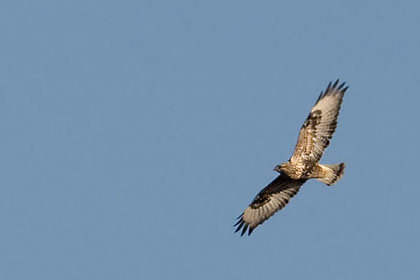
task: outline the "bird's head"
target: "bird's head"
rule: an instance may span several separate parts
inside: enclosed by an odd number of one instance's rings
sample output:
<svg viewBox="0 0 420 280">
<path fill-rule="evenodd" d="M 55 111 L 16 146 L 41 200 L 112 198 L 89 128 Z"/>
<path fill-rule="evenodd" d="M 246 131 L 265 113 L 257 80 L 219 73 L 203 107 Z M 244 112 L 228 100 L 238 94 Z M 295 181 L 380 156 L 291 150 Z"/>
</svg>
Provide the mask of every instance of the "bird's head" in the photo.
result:
<svg viewBox="0 0 420 280">
<path fill-rule="evenodd" d="M 285 170 L 285 163 L 281 163 L 283 164 L 276 165 L 274 168 L 274 171 L 278 171 L 276 172 L 280 173 Z"/>
</svg>

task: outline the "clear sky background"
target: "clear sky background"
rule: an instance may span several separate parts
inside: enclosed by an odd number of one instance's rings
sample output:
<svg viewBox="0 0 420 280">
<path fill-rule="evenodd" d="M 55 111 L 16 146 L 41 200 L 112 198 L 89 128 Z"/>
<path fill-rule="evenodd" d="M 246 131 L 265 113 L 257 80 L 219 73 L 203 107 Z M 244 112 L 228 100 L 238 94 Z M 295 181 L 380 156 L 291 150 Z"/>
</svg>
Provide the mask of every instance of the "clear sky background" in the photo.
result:
<svg viewBox="0 0 420 280">
<path fill-rule="evenodd" d="M 419 143 L 420 5 L 417 1 L 53 1 L 2 1 L 0 7 L 0 279 L 380 279 L 418 279 L 420 272 Z M 276 176 L 273 167 L 291 156 L 299 129 L 320 92 L 336 77 L 346 81 L 350 87 L 345 96 L 336 133 L 322 161 L 328 163 L 347 162 L 345 177 L 330 189 L 318 181 L 308 181 L 291 203 L 247 238 L 233 233 L 235 218 L 246 208 L 258 191 Z"/>
</svg>

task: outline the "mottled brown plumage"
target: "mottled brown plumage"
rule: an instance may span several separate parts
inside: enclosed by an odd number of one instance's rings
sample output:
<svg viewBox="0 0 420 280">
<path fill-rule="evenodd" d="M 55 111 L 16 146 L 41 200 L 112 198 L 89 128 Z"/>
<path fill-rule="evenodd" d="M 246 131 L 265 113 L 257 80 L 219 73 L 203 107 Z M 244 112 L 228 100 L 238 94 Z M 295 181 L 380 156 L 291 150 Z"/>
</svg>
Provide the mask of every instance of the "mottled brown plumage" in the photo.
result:
<svg viewBox="0 0 420 280">
<path fill-rule="evenodd" d="M 333 84 L 330 83 L 325 91 L 321 93 L 307 118 L 301 128 L 297 142 L 293 154 L 288 162 L 277 165 L 274 169 L 281 174 L 274 180 L 257 195 L 246 210 L 239 216 L 236 225 L 236 233 L 242 229 L 241 236 L 248 230 L 248 234 L 279 210 L 283 208 L 289 201 L 299 190 L 302 185 L 309 179 L 315 178 L 330 186 L 336 183 L 343 176 L 345 167 L 344 163 L 328 165 L 319 163 L 325 149 L 328 146 L 337 126 L 337 120 L 342 101 L 344 94 L 348 87 L 344 87 L 345 83 L 339 84 L 339 79 Z"/>
</svg>

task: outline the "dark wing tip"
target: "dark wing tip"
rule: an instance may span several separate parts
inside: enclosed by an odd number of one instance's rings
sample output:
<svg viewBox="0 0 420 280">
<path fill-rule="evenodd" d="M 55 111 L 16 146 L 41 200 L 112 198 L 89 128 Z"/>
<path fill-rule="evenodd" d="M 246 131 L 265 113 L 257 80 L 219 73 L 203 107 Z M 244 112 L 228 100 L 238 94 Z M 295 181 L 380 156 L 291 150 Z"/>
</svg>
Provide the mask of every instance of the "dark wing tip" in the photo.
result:
<svg viewBox="0 0 420 280">
<path fill-rule="evenodd" d="M 339 86 L 340 79 L 338 79 L 334 81 L 334 84 L 331 80 L 325 90 L 326 91 L 322 91 L 316 101 L 315 104 L 317 104 L 324 96 L 335 93 L 334 89 L 340 90 L 338 91 L 344 93 L 347 89 L 349 87 L 343 88 L 345 86 L 345 82 L 342 82 Z"/>
<path fill-rule="evenodd" d="M 322 90 L 315 103 L 315 104 L 319 102 L 318 101 L 322 98 L 324 92 Z M 309 117 L 309 116 L 308 115 L 308 117 Z"/>
<path fill-rule="evenodd" d="M 329 82 L 329 83 L 326 90 L 327 91 L 331 88 L 332 82 Z"/>
<path fill-rule="evenodd" d="M 340 84 L 339 85 L 340 79 L 337 79 L 334 83 L 332 87 L 330 87 L 331 83 L 331 81 L 329 84 L 326 91 L 328 91 L 328 89 L 337 89 L 344 92 L 345 91 L 347 90 L 348 86 L 344 88 L 344 87 L 346 84 L 346 82 L 343 82 Z"/>
<path fill-rule="evenodd" d="M 345 93 L 349 87 L 350 86 L 347 86 L 341 90 L 344 94 Z M 343 82 L 343 84 L 344 84 L 344 83 Z"/>
<path fill-rule="evenodd" d="M 242 219 L 238 220 L 233 226 L 234 227 L 238 226 L 242 221 Z"/>
<path fill-rule="evenodd" d="M 249 224 L 245 224 L 242 230 L 241 235 L 242 236 L 245 234 L 248 228 Z"/>
<path fill-rule="evenodd" d="M 237 221 L 234 226 L 235 228 L 236 226 L 235 233 L 239 231 L 243 227 L 244 223 L 243 219 L 241 216 L 239 219 L 238 217 L 238 221 Z"/>
<path fill-rule="evenodd" d="M 325 91 L 323 92 L 321 92 L 321 94 L 318 98 L 317 102 L 325 96 L 331 94 L 340 93 L 345 93 L 345 92 L 348 88 L 348 86 L 346 86 L 346 82 L 344 82 L 340 83 L 340 79 L 336 79 L 334 83 L 330 82 L 329 83 Z"/>
<path fill-rule="evenodd" d="M 250 227 L 248 223 L 246 223 L 243 219 L 243 212 L 237 219 L 239 220 L 235 223 L 234 227 L 236 227 L 235 231 L 234 232 L 236 233 L 240 231 L 241 231 L 240 234 L 242 237 L 247 231 L 248 229 L 248 236 L 251 234 L 255 227 Z M 242 228 L 242 232 L 241 230 Z"/>
</svg>

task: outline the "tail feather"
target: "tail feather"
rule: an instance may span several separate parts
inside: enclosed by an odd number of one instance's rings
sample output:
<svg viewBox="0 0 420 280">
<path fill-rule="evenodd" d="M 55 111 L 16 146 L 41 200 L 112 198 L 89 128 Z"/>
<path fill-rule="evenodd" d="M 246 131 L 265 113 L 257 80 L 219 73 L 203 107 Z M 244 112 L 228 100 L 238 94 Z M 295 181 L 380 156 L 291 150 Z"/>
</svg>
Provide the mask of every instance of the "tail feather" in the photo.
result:
<svg viewBox="0 0 420 280">
<path fill-rule="evenodd" d="M 324 183 L 330 186 L 338 182 L 344 174 L 345 164 L 343 163 L 339 163 L 341 164 L 327 164 L 321 165 L 321 166 L 323 170 L 324 176 L 317 179 Z"/>
</svg>

